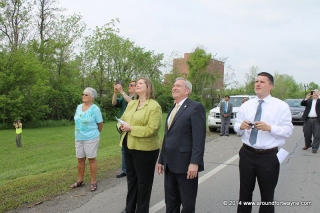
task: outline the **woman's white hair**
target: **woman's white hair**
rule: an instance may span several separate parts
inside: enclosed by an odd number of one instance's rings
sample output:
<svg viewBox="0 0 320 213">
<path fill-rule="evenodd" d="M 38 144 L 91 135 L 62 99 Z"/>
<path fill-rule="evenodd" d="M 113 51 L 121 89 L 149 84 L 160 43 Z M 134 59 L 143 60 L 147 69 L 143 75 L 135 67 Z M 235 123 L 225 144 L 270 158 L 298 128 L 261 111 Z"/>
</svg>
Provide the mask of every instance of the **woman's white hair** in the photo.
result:
<svg viewBox="0 0 320 213">
<path fill-rule="evenodd" d="M 84 93 L 89 93 L 92 98 L 95 99 L 98 95 L 95 89 L 90 87 L 86 87 L 88 88 L 85 88 Z"/>
</svg>

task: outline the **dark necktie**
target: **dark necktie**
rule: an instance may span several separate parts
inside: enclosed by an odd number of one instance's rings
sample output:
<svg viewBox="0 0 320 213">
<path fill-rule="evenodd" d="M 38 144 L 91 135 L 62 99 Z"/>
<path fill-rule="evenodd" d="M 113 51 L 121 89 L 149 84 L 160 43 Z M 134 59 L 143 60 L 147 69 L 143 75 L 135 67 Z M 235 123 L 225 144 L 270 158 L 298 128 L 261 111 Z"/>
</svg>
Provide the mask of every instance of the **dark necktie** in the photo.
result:
<svg viewBox="0 0 320 213">
<path fill-rule="evenodd" d="M 253 145 L 255 144 L 257 139 L 258 129 L 254 128 L 251 131 L 251 132 L 249 140 L 250 144 Z M 256 114 L 254 120 L 255 121 L 253 122 L 260 121 L 262 112 L 261 106 L 263 102 L 263 100 L 259 100 L 259 104 L 257 108 Z"/>
</svg>

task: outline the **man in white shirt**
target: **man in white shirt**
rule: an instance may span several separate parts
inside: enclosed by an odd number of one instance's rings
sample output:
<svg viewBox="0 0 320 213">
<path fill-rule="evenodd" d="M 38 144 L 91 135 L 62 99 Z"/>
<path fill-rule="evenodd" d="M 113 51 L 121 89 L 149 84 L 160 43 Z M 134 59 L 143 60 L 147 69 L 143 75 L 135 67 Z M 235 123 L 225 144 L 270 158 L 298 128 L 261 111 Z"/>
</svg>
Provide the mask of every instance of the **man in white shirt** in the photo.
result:
<svg viewBox="0 0 320 213">
<path fill-rule="evenodd" d="M 270 205 L 261 205 L 259 212 L 274 212 L 274 207 L 271 203 L 274 199 L 274 192 L 278 181 L 280 166 L 277 156 L 278 148 L 283 146 L 287 137 L 291 136 L 293 129 L 291 113 L 288 104 L 281 100 L 271 96 L 270 93 L 274 85 L 273 76 L 267 72 L 258 73 L 255 83 L 255 91 L 257 98 L 251 99 L 242 104 L 239 110 L 234 128 L 235 132 L 240 135 L 243 145 L 239 152 L 240 194 L 238 208 L 237 212 L 251 212 L 253 206 L 249 205 L 243 205 L 243 202 L 248 202 L 252 201 L 252 194 L 254 190 L 257 179 L 259 185 L 262 202 L 270 202 Z"/>
<path fill-rule="evenodd" d="M 302 106 L 306 106 L 302 119 L 302 120 L 306 121 L 304 123 L 303 129 L 305 140 L 305 146 L 302 150 L 306 150 L 310 147 L 312 147 L 312 153 L 316 154 L 318 149 L 319 149 L 320 139 L 320 107 L 319 90 L 312 90 L 301 103 Z M 312 140 L 312 135 L 313 137 L 313 143 Z"/>
</svg>

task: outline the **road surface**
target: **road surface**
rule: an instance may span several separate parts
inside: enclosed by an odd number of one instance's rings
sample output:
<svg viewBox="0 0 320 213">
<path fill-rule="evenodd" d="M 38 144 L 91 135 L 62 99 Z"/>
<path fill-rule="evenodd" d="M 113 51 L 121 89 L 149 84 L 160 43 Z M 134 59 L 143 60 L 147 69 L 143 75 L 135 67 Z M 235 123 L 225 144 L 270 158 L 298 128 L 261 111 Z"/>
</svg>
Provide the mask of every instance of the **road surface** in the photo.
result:
<svg viewBox="0 0 320 213">
<path fill-rule="evenodd" d="M 304 140 L 302 130 L 302 126 L 295 126 L 293 134 L 287 141 L 283 148 L 290 153 L 281 165 L 279 181 L 275 193 L 276 212 L 286 213 L 301 212 L 319 212 L 320 206 L 320 152 L 314 155 L 310 149 L 305 151 L 302 149 L 304 145 Z M 236 207 L 239 191 L 238 152 L 242 144 L 239 136 L 232 134 L 228 137 L 224 136 L 220 137 L 216 137 L 212 140 L 206 143 L 205 160 L 205 171 L 200 173 L 199 180 L 199 188 L 196 208 L 196 212 L 205 213 L 215 213 L 236 212 Z M 124 178 L 123 180 L 115 186 L 98 194 L 87 203 L 69 213 L 117 213 L 122 211 L 125 206 L 126 190 L 126 182 Z M 155 174 L 153 189 L 150 206 L 150 213 L 165 213 L 163 176 Z M 260 199 L 258 184 L 254 192 L 253 200 L 258 202 Z M 253 212 L 258 212 L 258 206 L 253 206 Z"/>
</svg>

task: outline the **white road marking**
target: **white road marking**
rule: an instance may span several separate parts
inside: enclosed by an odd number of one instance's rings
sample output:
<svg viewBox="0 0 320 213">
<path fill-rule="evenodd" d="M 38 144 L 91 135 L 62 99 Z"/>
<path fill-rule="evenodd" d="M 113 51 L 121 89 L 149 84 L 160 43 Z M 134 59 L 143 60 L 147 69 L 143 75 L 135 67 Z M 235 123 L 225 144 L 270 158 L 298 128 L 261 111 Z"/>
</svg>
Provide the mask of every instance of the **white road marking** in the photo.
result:
<svg viewBox="0 0 320 213">
<path fill-rule="evenodd" d="M 206 174 L 200 177 L 198 183 L 199 184 L 200 184 L 218 172 L 235 160 L 238 159 L 239 155 L 237 154 L 231 158 L 223 163 Z M 161 201 L 154 205 L 149 209 L 149 213 L 155 213 L 161 209 L 165 206 L 165 202 L 166 201 L 162 200 Z"/>
</svg>

